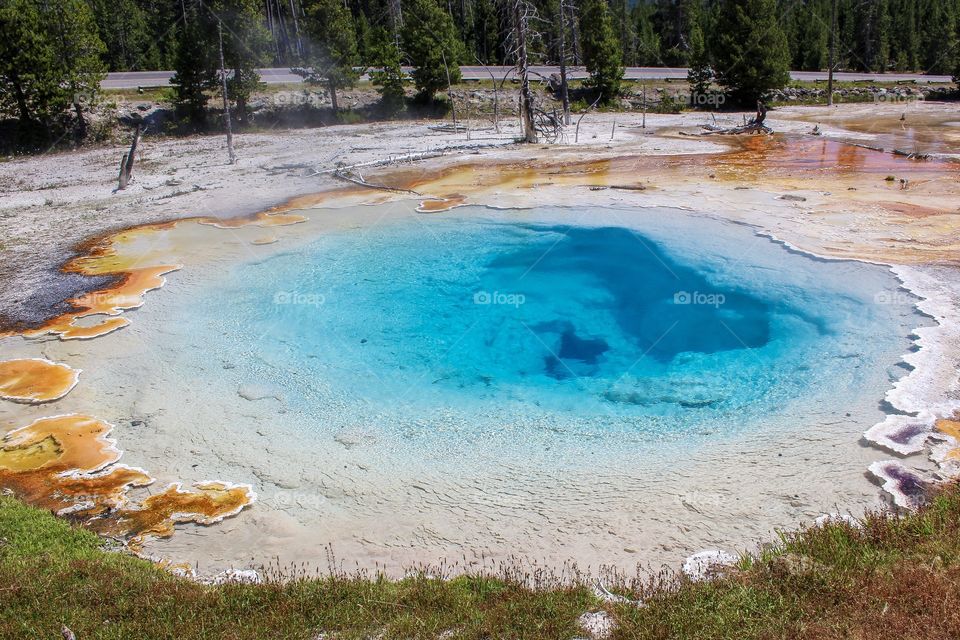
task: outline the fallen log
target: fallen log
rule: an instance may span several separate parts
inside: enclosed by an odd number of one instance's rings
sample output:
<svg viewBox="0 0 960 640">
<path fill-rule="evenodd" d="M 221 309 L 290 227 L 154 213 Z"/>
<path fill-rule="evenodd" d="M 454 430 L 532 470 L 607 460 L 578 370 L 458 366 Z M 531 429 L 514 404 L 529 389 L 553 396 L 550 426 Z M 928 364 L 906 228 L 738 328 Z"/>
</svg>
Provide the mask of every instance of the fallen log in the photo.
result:
<svg viewBox="0 0 960 640">
<path fill-rule="evenodd" d="M 495 144 L 479 144 L 450 146 L 428 151 L 399 155 L 390 155 L 385 158 L 347 165 L 343 165 L 327 169 L 316 169 L 306 177 L 314 177 L 320 175 L 328 175 L 358 169 L 380 167 L 409 162 L 414 162 L 441 157 L 452 152 L 470 151 L 502 146 L 511 146 L 516 143 L 511 140 Z"/>
<path fill-rule="evenodd" d="M 725 128 L 710 124 L 700 125 L 705 130 L 699 133 L 679 132 L 680 135 L 691 136 L 730 135 L 739 135 L 748 133 L 755 134 L 761 133 L 766 134 L 772 134 L 773 130 L 765 125 L 765 120 L 767 113 L 767 107 L 760 101 L 758 101 L 756 114 L 754 118 L 740 126 Z"/>
<path fill-rule="evenodd" d="M 926 160 L 931 159 L 932 155 L 916 152 L 911 152 L 898 149 L 893 149 L 892 152 L 893 155 L 905 157 L 909 159 Z"/>
<path fill-rule="evenodd" d="M 361 174 L 354 176 L 345 171 L 338 170 L 331 175 L 335 178 L 346 181 L 356 185 L 368 188 L 393 192 L 410 194 L 422 197 L 421 193 L 409 189 L 394 187 L 387 185 L 369 182 L 365 180 Z"/>
</svg>

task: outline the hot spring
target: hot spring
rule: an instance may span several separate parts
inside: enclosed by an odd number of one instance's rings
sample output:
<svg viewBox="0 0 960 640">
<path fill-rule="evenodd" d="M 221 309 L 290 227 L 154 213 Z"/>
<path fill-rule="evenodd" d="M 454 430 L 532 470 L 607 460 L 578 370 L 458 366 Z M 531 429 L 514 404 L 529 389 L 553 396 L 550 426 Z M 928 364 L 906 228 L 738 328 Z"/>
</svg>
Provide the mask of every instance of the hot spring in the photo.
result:
<svg viewBox="0 0 960 640">
<path fill-rule="evenodd" d="M 367 206 L 365 224 L 342 224 L 351 210 L 317 210 L 295 240 L 249 249 L 206 270 L 171 274 L 170 285 L 154 295 L 121 341 L 117 361 L 124 373 L 154 383 L 100 400 L 151 424 L 127 455 L 187 478 L 197 469 L 255 483 L 262 498 L 255 511 L 201 534 L 211 541 L 210 562 L 254 556 L 316 559 L 319 545 L 332 543 L 339 556 L 365 564 L 425 561 L 486 550 L 564 560 L 657 560 L 712 544 L 730 546 L 845 504 L 874 505 L 876 490 L 863 475 L 876 453 L 858 442 L 862 431 L 884 417 L 883 394 L 907 369 L 900 361 L 921 318 L 888 269 L 858 262 L 827 260 L 801 253 L 743 226 L 669 209 L 557 208 L 498 210 L 469 206 L 429 217 L 395 205 L 377 216 Z M 175 556 L 192 556 L 189 535 L 158 544 Z"/>
</svg>

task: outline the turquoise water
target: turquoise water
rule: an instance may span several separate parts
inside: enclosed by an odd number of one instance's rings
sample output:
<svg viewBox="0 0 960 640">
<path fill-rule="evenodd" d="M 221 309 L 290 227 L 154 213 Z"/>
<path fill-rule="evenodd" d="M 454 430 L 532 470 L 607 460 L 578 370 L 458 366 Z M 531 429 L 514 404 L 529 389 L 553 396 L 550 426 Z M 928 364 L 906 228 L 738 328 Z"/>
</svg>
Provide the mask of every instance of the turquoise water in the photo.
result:
<svg viewBox="0 0 960 640">
<path fill-rule="evenodd" d="M 359 424 L 430 445 L 496 438 L 507 449 L 532 443 L 575 447 L 584 437 L 616 447 L 648 440 L 675 441 L 699 435 L 801 427 L 810 416 L 849 415 L 851 411 L 874 412 L 891 380 L 904 372 L 895 366 L 918 319 L 886 269 L 852 262 L 819 260 L 790 250 L 744 227 L 671 211 L 546 210 L 518 213 L 466 208 L 441 216 L 416 216 L 360 230 L 328 232 L 303 245 L 236 266 L 179 301 L 192 309 L 189 324 L 170 331 L 200 331 L 202 349 L 183 354 L 184 366 L 217 358 L 230 362 L 229 380 L 252 381 L 281 389 L 291 418 L 321 432 Z"/>
</svg>

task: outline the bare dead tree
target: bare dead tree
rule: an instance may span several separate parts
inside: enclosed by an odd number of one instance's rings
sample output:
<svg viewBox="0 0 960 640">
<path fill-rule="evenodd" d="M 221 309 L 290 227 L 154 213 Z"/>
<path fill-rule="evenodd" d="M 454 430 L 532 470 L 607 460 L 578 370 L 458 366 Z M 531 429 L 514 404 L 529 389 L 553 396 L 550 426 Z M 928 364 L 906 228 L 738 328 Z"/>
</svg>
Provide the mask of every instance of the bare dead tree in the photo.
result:
<svg viewBox="0 0 960 640">
<path fill-rule="evenodd" d="M 451 78 L 448 64 L 445 57 L 445 53 L 441 51 L 442 58 L 445 69 L 448 84 L 447 89 L 447 94 L 451 104 L 451 109 L 453 124 L 453 129 L 456 134 L 459 128 L 456 109 L 456 103 L 452 88 Z"/>
<path fill-rule="evenodd" d="M 534 143 L 538 141 L 535 123 L 535 111 L 530 90 L 528 44 L 531 37 L 530 20 L 536 17 L 536 10 L 528 0 L 506 0 L 511 22 L 511 32 L 508 42 L 508 57 L 515 59 L 515 67 L 520 83 L 519 107 L 523 140 L 528 143 Z"/>
<path fill-rule="evenodd" d="M 567 0 L 560 0 L 559 5 L 559 56 L 560 78 L 560 93 L 563 110 L 563 124 L 568 126 L 571 122 L 567 70 L 567 49 L 566 44 L 567 22 Z M 571 5 L 570 9 L 571 13 L 573 9 Z"/>
<path fill-rule="evenodd" d="M 572 3 L 568 6 L 570 18 L 571 38 L 571 46 L 572 60 L 574 65 L 577 66 L 582 64 L 582 54 L 580 44 L 579 19 L 578 21 L 574 13 L 574 5 Z"/>
<path fill-rule="evenodd" d="M 302 40 L 296 8 L 294 5 L 294 0 L 289 0 L 290 11 L 293 22 L 296 41 L 296 51 L 298 56 L 303 56 L 303 51 Z"/>
<path fill-rule="evenodd" d="M 511 73 L 515 71 L 515 68 L 509 69 L 498 82 L 493 70 L 488 67 L 476 54 L 475 58 L 479 65 L 483 67 L 486 72 L 490 75 L 494 91 L 494 127 L 496 133 L 500 133 L 499 120 L 499 95 L 506 81 L 509 77 Z"/>
<path fill-rule="evenodd" d="M 602 96 L 598 96 L 590 106 L 582 113 L 578 119 L 576 124 L 575 137 L 575 143 L 577 143 L 579 138 L 579 131 L 581 122 L 588 112 L 595 108 L 599 101 Z"/>
<path fill-rule="evenodd" d="M 388 6 L 391 22 L 391 27 L 396 46 L 399 48 L 400 44 L 400 31 L 403 26 L 403 17 L 401 0 L 388 0 Z"/>
<path fill-rule="evenodd" d="M 124 190 L 128 185 L 131 178 L 135 160 L 135 156 L 140 138 L 143 128 L 141 123 L 136 123 L 133 139 L 129 150 L 121 159 L 117 190 Z"/>
<path fill-rule="evenodd" d="M 224 60 L 222 32 L 222 21 L 218 20 L 219 55 L 220 59 L 220 71 L 222 87 L 222 95 L 227 144 L 229 160 L 229 164 L 235 164 L 236 160 L 233 144 L 231 116 L 228 96 L 227 77 Z"/>
<path fill-rule="evenodd" d="M 834 78 L 836 50 L 837 10 L 837 0 L 832 0 L 831 5 L 831 22 L 829 38 L 829 48 L 827 100 L 828 106 L 833 106 L 834 102 L 833 90 L 834 86 Z"/>
</svg>

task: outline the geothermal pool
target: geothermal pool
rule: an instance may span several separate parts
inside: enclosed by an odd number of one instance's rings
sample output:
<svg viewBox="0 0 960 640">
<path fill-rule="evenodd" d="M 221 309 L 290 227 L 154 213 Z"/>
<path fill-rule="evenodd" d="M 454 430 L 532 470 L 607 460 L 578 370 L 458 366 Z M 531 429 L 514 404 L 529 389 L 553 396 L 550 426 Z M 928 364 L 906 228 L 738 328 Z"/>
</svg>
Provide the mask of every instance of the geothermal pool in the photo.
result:
<svg viewBox="0 0 960 640">
<path fill-rule="evenodd" d="M 233 375 L 257 380 L 256 387 L 279 390 L 292 413 L 301 415 L 319 435 L 363 423 L 431 450 L 492 438 L 518 456 L 534 455 L 545 446 L 577 457 L 586 441 L 627 454 L 636 438 L 692 442 L 699 434 L 773 430 L 826 403 L 840 413 L 866 393 L 878 403 L 890 381 L 887 370 L 908 347 L 904 337 L 917 322 L 909 305 L 876 303 L 905 297 L 885 269 L 853 262 L 828 262 L 801 255 L 746 229 L 692 216 L 623 227 L 600 211 L 591 224 L 561 222 L 568 214 L 559 210 L 514 216 L 461 210 L 442 219 L 388 223 L 367 230 L 330 233 L 300 248 L 238 265 L 181 298 L 167 328 L 194 342 L 200 333 L 202 349 L 183 349 L 182 367 L 198 367 L 213 357 L 236 365 Z"/>
<path fill-rule="evenodd" d="M 273 558 L 322 561 L 324 544 L 352 564 L 392 566 L 486 553 L 595 564 L 669 561 L 711 545 L 732 548 L 839 507 L 876 505 L 878 489 L 863 476 L 868 463 L 883 455 L 860 444 L 860 433 L 884 417 L 883 394 L 909 369 L 900 363 L 922 318 L 887 268 L 856 262 L 824 260 L 795 251 L 744 226 L 668 209 L 558 208 L 501 211 L 473 206 L 428 216 L 395 210 L 363 225 L 328 224 L 351 215 L 350 210 L 314 210 L 296 239 L 253 249 L 204 269 L 179 272 L 136 313 L 133 326 L 113 337 L 117 369 L 149 384 L 125 384 L 97 400 L 148 425 L 121 442 L 130 461 L 179 478 L 219 476 L 253 483 L 261 498 L 253 509 L 216 527 L 152 544 L 158 553 L 219 566 Z"/>
</svg>

